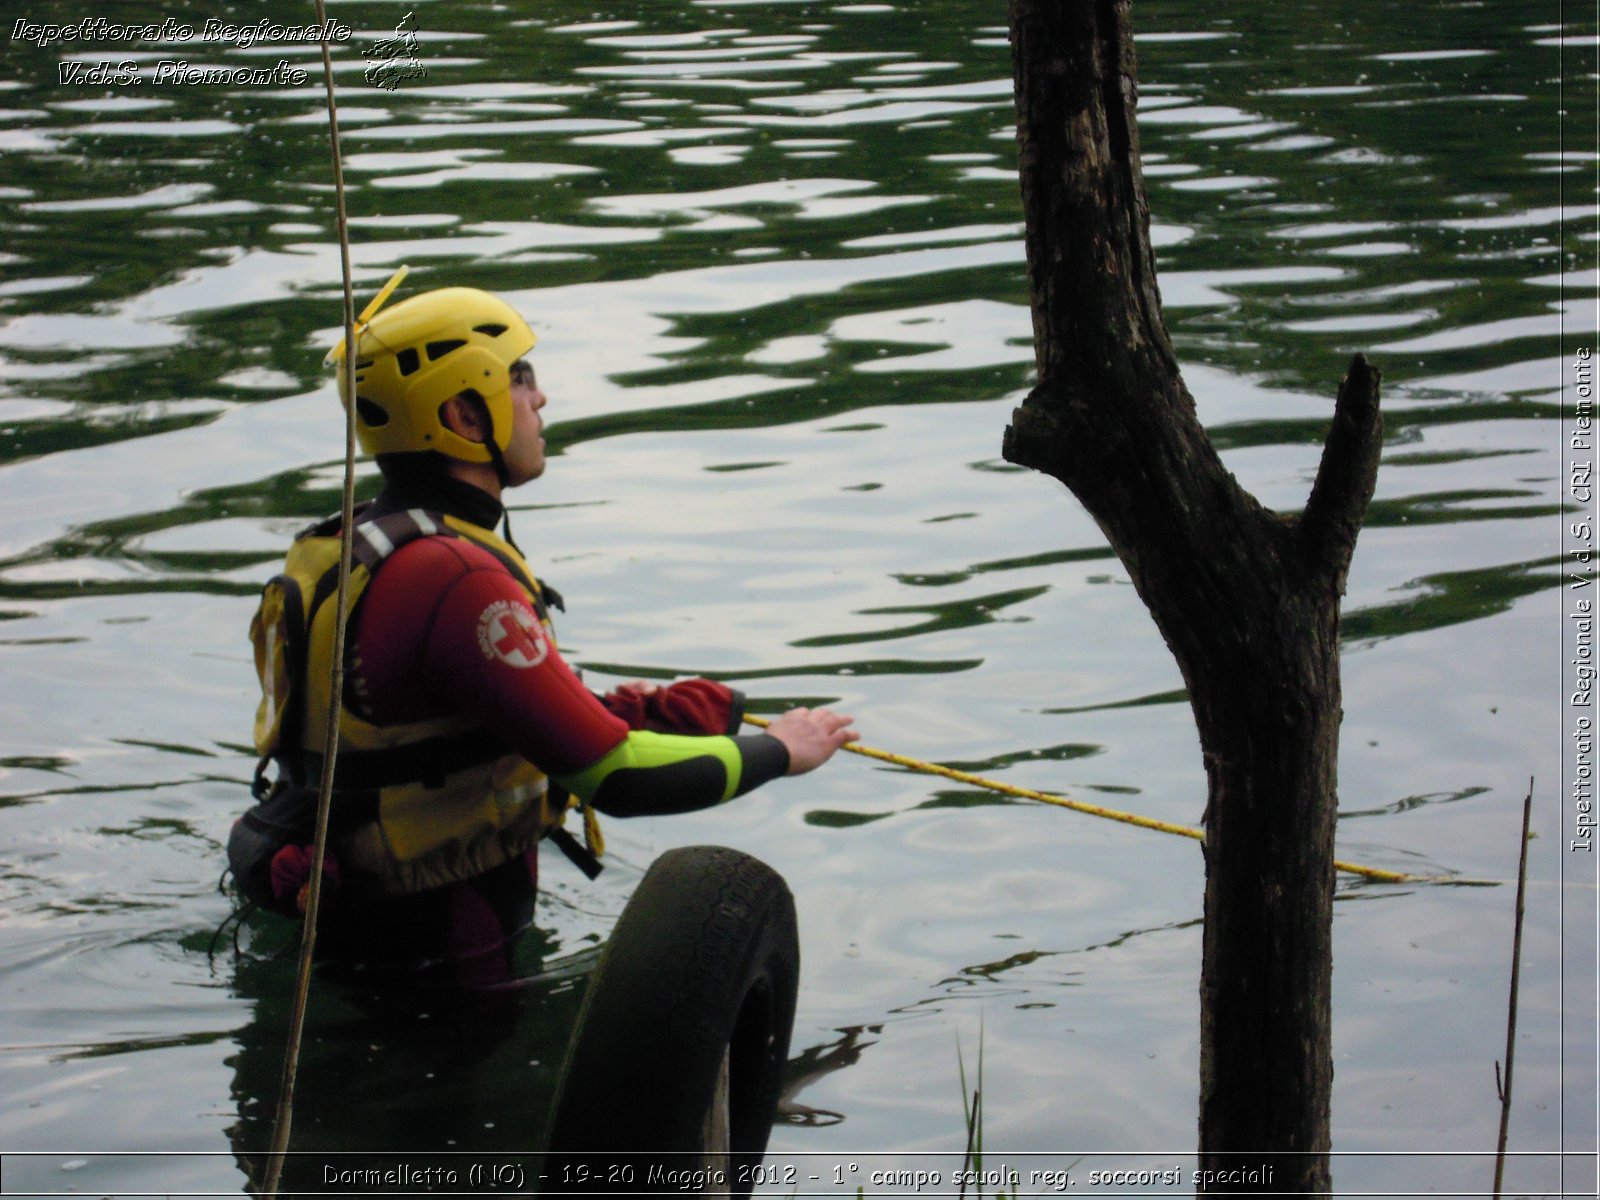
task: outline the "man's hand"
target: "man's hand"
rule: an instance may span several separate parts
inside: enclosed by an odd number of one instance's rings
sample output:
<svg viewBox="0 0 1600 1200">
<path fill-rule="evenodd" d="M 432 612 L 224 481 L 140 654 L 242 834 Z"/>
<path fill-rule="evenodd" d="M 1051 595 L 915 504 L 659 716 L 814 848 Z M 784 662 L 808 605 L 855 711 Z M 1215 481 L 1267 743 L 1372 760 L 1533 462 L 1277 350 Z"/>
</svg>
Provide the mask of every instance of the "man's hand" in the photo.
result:
<svg viewBox="0 0 1600 1200">
<path fill-rule="evenodd" d="M 796 775 L 808 772 L 823 764 L 846 744 L 858 740 L 859 734 L 848 727 L 853 724 L 854 717 L 824 709 L 795 708 L 774 719 L 765 731 L 780 740 L 788 750 L 790 762 L 787 774 Z"/>
</svg>

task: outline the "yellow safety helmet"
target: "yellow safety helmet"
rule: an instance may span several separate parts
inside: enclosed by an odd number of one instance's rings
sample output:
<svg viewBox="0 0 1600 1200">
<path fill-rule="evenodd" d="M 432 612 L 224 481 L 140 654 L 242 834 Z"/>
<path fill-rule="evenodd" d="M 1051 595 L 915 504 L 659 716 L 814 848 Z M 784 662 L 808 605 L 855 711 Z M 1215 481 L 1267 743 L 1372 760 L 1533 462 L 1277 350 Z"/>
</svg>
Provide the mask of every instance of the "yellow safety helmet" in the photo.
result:
<svg viewBox="0 0 1600 1200">
<path fill-rule="evenodd" d="M 398 275 L 356 322 L 355 392 L 357 436 L 364 453 L 374 455 L 430 450 L 465 462 L 490 462 L 499 457 L 487 445 L 468 441 L 445 426 L 439 412 L 447 400 L 469 390 L 481 397 L 488 413 L 494 445 L 501 452 L 510 444 L 513 422 L 509 368 L 533 347 L 537 339 L 523 318 L 506 302 L 477 288 L 451 287 L 422 293 L 370 316 L 398 280 Z M 338 376 L 341 400 L 349 406 L 342 340 L 326 360 L 340 365 Z"/>
</svg>

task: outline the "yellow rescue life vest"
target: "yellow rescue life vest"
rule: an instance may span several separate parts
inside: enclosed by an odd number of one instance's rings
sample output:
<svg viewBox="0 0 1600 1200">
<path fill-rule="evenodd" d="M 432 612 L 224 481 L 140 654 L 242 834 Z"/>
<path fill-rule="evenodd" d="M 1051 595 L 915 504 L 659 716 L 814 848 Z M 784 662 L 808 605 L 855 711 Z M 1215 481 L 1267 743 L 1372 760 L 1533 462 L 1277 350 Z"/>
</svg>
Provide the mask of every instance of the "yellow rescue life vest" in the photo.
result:
<svg viewBox="0 0 1600 1200">
<path fill-rule="evenodd" d="M 379 726 L 360 716 L 342 695 L 329 844 L 339 863 L 343 887 L 369 895 L 412 894 L 485 873 L 550 836 L 591 875 L 604 846 L 588 806 L 583 805 L 587 853 L 561 827 L 569 799 L 553 792 L 544 774 L 464 714 Z M 284 788 L 301 794 L 276 808 L 306 811 L 305 794 L 318 789 L 325 754 L 336 614 L 335 596 L 340 552 L 339 521 L 334 517 L 301 533 L 288 553 L 283 572 L 267 583 L 250 629 L 262 695 L 255 720 L 254 743 L 263 760 L 256 784 L 268 807 Z M 519 552 L 491 531 L 451 516 L 415 509 L 355 522 L 348 596 L 352 614 L 381 564 L 397 549 L 420 536 L 463 537 L 498 558 L 520 585 L 554 645 L 545 593 Z M 278 764 L 278 778 L 268 797 L 264 771 L 269 760 Z"/>
</svg>

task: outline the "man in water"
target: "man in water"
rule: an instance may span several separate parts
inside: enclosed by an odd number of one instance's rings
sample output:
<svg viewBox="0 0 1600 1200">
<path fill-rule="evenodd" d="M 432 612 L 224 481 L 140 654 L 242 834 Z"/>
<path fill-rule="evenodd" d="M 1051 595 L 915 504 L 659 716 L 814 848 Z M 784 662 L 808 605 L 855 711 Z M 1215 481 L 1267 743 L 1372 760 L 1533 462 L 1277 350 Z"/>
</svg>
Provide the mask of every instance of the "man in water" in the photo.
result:
<svg viewBox="0 0 1600 1200">
<path fill-rule="evenodd" d="M 537 339 L 506 302 L 476 289 L 450 288 L 417 295 L 357 324 L 353 400 L 340 370 L 341 397 L 356 408 L 358 438 L 383 471 L 384 489 L 355 518 L 349 628 L 320 938 L 343 956 L 379 963 L 451 962 L 458 978 L 488 980 L 504 974 L 510 941 L 533 917 L 538 843 L 547 836 L 592 874 L 600 847 L 593 810 L 620 817 L 692 811 L 727 801 L 779 776 L 811 771 L 856 737 L 850 717 L 823 709 L 790 710 L 759 735 L 738 736 L 743 698 L 723 685 L 699 678 L 666 686 L 628 685 L 601 699 L 586 689 L 556 649 L 549 612 L 561 599 L 533 576 L 503 522 L 503 492 L 539 478 L 546 466 L 542 413 L 547 401 L 526 358 Z M 297 537 L 281 574 L 268 584 L 251 628 L 263 696 L 256 723 L 258 803 L 236 822 L 229 843 L 230 864 L 248 898 L 291 915 L 304 909 L 331 683 L 340 520 L 334 517 Z M 588 846 L 583 848 L 561 825 L 568 805 L 581 808 Z"/>
</svg>

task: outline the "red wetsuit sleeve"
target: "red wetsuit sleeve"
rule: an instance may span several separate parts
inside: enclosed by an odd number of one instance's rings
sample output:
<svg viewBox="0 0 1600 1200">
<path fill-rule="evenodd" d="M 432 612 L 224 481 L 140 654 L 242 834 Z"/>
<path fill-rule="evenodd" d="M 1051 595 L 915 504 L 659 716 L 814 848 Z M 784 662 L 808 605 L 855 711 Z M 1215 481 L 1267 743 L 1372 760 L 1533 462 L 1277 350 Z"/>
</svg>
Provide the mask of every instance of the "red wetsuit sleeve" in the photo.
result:
<svg viewBox="0 0 1600 1200">
<path fill-rule="evenodd" d="M 599 760 L 628 736 L 628 724 L 612 715 L 582 684 L 560 656 L 517 582 L 491 554 L 461 538 L 425 538 L 405 545 L 384 564 L 363 598 L 352 671 L 358 705 L 379 722 L 414 720 L 450 712 L 466 712 L 549 775 L 567 774 Z"/>
</svg>

